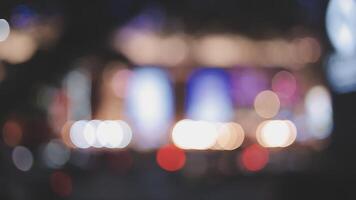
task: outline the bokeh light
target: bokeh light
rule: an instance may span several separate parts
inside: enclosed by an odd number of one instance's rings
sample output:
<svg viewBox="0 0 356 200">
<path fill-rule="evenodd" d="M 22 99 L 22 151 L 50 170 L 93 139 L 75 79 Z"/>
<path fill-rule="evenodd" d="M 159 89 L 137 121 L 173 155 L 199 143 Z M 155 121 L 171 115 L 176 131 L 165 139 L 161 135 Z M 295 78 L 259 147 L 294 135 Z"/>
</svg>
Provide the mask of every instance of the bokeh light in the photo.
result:
<svg viewBox="0 0 356 200">
<path fill-rule="evenodd" d="M 93 128 L 95 134 L 94 141 L 92 143 L 92 147 L 98 148 L 102 148 L 104 146 L 105 142 L 105 140 L 106 139 L 100 139 L 101 135 L 101 134 L 98 130 L 99 125 L 104 122 L 100 120 L 91 120 L 87 122 L 88 126 L 92 127 L 92 130 Z M 102 140 L 103 140 L 104 140 L 103 142 Z"/>
<path fill-rule="evenodd" d="M 42 105 L 44 110 L 48 109 L 48 119 L 50 127 L 54 130 L 55 133 L 60 133 L 64 125 L 67 121 L 69 110 L 68 111 L 69 104 L 69 100 L 67 95 L 66 94 L 65 90 L 61 89 L 45 89 L 37 95 L 40 96 L 37 98 L 38 104 Z M 48 102 L 47 107 L 46 105 L 46 101 Z M 48 98 L 47 100 L 45 99 Z"/>
<path fill-rule="evenodd" d="M 23 131 L 21 126 L 17 121 L 11 120 L 9 120 L 5 122 L 3 128 L 3 138 L 6 145 L 13 147 L 19 144 L 20 144 L 21 141 L 23 136 Z"/>
<path fill-rule="evenodd" d="M 229 122 L 231 123 L 221 123 L 219 128 L 218 129 L 218 135 L 216 143 L 213 147 L 213 149 L 220 150 L 233 150 L 239 147 L 240 147 L 244 140 L 245 134 L 243 129 L 241 125 L 240 124 Z"/>
<path fill-rule="evenodd" d="M 235 64 L 242 52 L 240 51 L 243 49 L 240 45 L 236 45 L 234 38 L 227 35 L 209 35 L 211 36 L 206 36 L 198 40 L 195 45 L 193 49 L 197 59 L 199 62 L 205 65 L 216 66 L 230 66 Z"/>
<path fill-rule="evenodd" d="M 170 171 L 176 171 L 181 169 L 185 165 L 186 157 L 185 152 L 181 149 L 178 148 L 173 145 L 167 145 L 160 148 L 157 153 L 156 159 L 159 166 L 165 170 Z"/>
<path fill-rule="evenodd" d="M 173 129 L 172 134 L 172 139 L 174 144 L 178 147 L 184 149 L 205 150 L 211 148 L 216 142 L 218 135 L 218 124 L 204 121 L 196 121 L 185 119 L 176 123 Z"/>
<path fill-rule="evenodd" d="M 71 142 L 78 148 L 82 148 L 83 149 L 91 147 L 100 148 L 104 147 L 112 149 L 120 148 L 124 148 L 128 146 L 131 141 L 132 135 L 132 131 L 130 127 L 126 122 L 119 120 L 94 120 L 88 121 L 84 120 L 80 120 L 73 123 L 73 124 L 70 128 L 70 132 L 69 134 Z"/>
<path fill-rule="evenodd" d="M 72 179 L 69 175 L 61 171 L 57 171 L 53 173 L 52 173 L 50 177 L 50 185 L 53 192 L 58 195 L 62 197 L 65 197 L 69 196 L 72 192 L 73 188 Z"/>
<path fill-rule="evenodd" d="M 92 115 L 96 118 L 101 119 L 122 119 L 124 116 L 124 110 L 123 105 L 126 97 L 127 91 L 128 83 L 132 75 L 132 71 L 128 69 L 127 65 L 119 61 L 112 61 L 105 65 L 103 72 L 99 74 L 98 81 L 93 81 L 96 82 L 93 87 L 93 94 L 96 98 L 93 103 L 94 114 Z"/>
<path fill-rule="evenodd" d="M 0 42 L 5 41 L 8 37 L 10 33 L 10 26 L 8 22 L 4 19 L 0 19 Z"/>
<path fill-rule="evenodd" d="M 33 155 L 29 149 L 23 146 L 16 146 L 12 152 L 12 158 L 13 162 L 17 169 L 21 170 L 22 171 L 28 171 L 32 168 L 34 161 Z"/>
<path fill-rule="evenodd" d="M 59 168 L 66 164 L 68 161 L 70 157 L 70 150 L 59 140 L 52 140 L 46 145 L 43 151 L 42 156 L 45 163 L 48 167 L 55 168 Z"/>
<path fill-rule="evenodd" d="M 152 65 L 175 66 L 181 63 L 186 59 L 188 52 L 188 46 L 187 42 L 182 34 L 175 34 L 169 35 L 160 33 L 158 30 L 152 30 L 152 28 L 142 27 L 133 27 L 129 25 L 120 30 L 115 34 L 113 43 L 116 50 L 123 53 L 132 61 L 137 64 L 142 65 Z"/>
<path fill-rule="evenodd" d="M 124 135 L 124 131 L 123 129 L 118 122 L 114 121 L 104 121 L 98 125 L 97 132 L 98 138 L 101 144 L 102 145 L 108 148 L 118 148 L 122 142 Z M 95 132 L 94 130 L 94 134 L 95 136 Z"/>
<path fill-rule="evenodd" d="M 230 87 L 230 78 L 228 74 L 224 71 L 219 69 L 202 69 L 195 72 L 191 77 L 188 83 L 188 89 L 186 104 L 187 102 L 187 114 L 188 118 L 195 120 L 220 121 L 229 121 L 234 117 L 232 97 L 229 92 L 231 91 Z"/>
<path fill-rule="evenodd" d="M 301 38 L 298 38 L 293 41 L 295 46 L 296 62 L 298 64 L 303 64 L 314 63 L 318 61 L 321 55 L 321 49 L 320 42 L 316 39 L 312 37 L 305 37 Z"/>
<path fill-rule="evenodd" d="M 205 150 L 209 149 L 214 150 L 233 150 L 241 146 L 241 145 L 244 140 L 245 134 L 243 128 L 238 124 L 233 122 L 225 123 L 218 122 L 200 121 L 196 121 L 188 119 L 184 119 L 176 123 L 177 124 L 173 127 L 172 136 L 172 140 L 174 144 L 180 148 L 190 150 Z"/>
<path fill-rule="evenodd" d="M 117 51 L 126 55 L 133 63 L 141 65 L 154 65 L 173 66 L 182 61 L 186 55 L 186 50 L 187 52 L 185 41 L 181 38 L 180 34 L 170 35 L 162 33 L 161 30 L 163 24 L 165 20 L 165 16 L 164 11 L 157 7 L 150 7 L 145 9 L 121 28 L 114 35 L 114 42 L 113 40 L 114 47 Z"/>
<path fill-rule="evenodd" d="M 233 93 L 235 101 L 238 105 L 243 106 L 249 106 L 253 105 L 254 100 L 257 95 L 261 92 L 265 90 L 267 90 L 269 84 L 269 80 L 264 71 L 253 68 L 241 68 L 236 70 L 234 70 L 232 75 L 233 89 Z"/>
<path fill-rule="evenodd" d="M 13 30 L 10 34 L 6 40 L 0 43 L 0 58 L 12 64 L 19 64 L 23 63 L 27 61 L 33 56 L 36 51 L 38 47 L 36 42 L 34 38 L 30 35 L 24 32 L 21 32 Z"/>
<path fill-rule="evenodd" d="M 119 145 L 118 144 L 118 148 L 123 148 L 127 147 L 130 143 L 133 135 L 132 132 L 131 128 L 130 127 L 126 122 L 120 120 L 116 122 L 119 123 L 122 129 L 123 133 L 123 137 Z"/>
<path fill-rule="evenodd" d="M 339 54 L 334 54 L 332 55 L 331 55 L 327 63 L 326 70 L 328 80 L 334 91 L 338 93 L 347 93 L 356 91 L 356 60 L 355 56 L 346 57 Z"/>
<path fill-rule="evenodd" d="M 112 82 L 111 82 L 114 93 L 117 97 L 123 99 L 126 97 L 127 91 L 128 83 L 132 75 L 132 71 L 128 69 L 118 69 L 114 74 L 112 78 Z"/>
<path fill-rule="evenodd" d="M 66 77 L 63 84 L 66 89 L 69 102 L 68 115 L 68 119 L 71 120 L 89 119 L 91 116 L 91 101 L 90 103 L 91 95 L 91 82 L 89 72 L 86 70 L 80 68 L 70 72 Z"/>
<path fill-rule="evenodd" d="M 264 118 L 272 118 L 278 114 L 280 107 L 280 101 L 278 97 L 275 92 L 268 90 L 266 90 L 261 92 L 256 96 L 254 103 L 254 108 L 258 115 Z"/>
<path fill-rule="evenodd" d="M 135 70 L 128 87 L 128 95 L 126 103 L 127 113 L 130 120 L 135 125 L 134 129 L 136 134 L 134 138 L 135 146 L 139 149 L 145 150 L 158 147 L 163 144 L 168 140 L 168 136 L 167 132 L 174 114 L 173 105 L 173 94 L 170 81 L 167 75 L 164 71 L 157 68 L 142 68 Z"/>
<path fill-rule="evenodd" d="M 269 158 L 269 154 L 268 150 L 256 144 L 253 144 L 253 145 L 246 147 L 242 152 L 240 158 L 240 162 L 247 171 L 256 172 L 261 170 L 268 164 Z"/>
<path fill-rule="evenodd" d="M 333 127 L 333 116 L 332 103 L 331 96 L 328 90 L 324 86 L 318 85 L 309 89 L 306 95 L 305 100 L 305 104 L 307 129 L 310 135 L 316 139 L 324 139 L 330 135 Z"/>
<path fill-rule="evenodd" d="M 87 121 L 83 120 L 79 121 L 77 121 L 71 126 L 70 131 L 70 137 L 71 141 L 76 147 L 81 148 L 89 148 L 95 141 L 95 132 L 94 128 L 87 123 Z"/>
<path fill-rule="evenodd" d="M 326 27 L 328 35 L 333 45 L 339 53 L 349 56 L 356 53 L 356 40 L 355 36 L 356 32 L 356 2 L 353 0 L 331 0 L 328 5 L 326 17 Z"/>
<path fill-rule="evenodd" d="M 265 121 L 260 124 L 257 129 L 256 133 L 256 137 L 259 144 L 265 147 L 286 147 L 292 144 L 295 140 L 297 136 L 297 131 L 296 127 L 293 122 L 286 120 L 268 120 L 270 121 Z"/>
<path fill-rule="evenodd" d="M 23 28 L 27 28 L 35 23 L 36 19 L 38 20 L 38 18 L 37 14 L 34 9 L 33 9 L 29 6 L 25 4 L 19 4 L 21 5 L 17 5 L 12 11 L 11 19 L 11 23 L 15 28 L 19 28 L 19 29 Z"/>
<path fill-rule="evenodd" d="M 277 73 L 273 76 L 272 83 L 272 89 L 278 96 L 281 101 L 281 103 L 285 103 L 290 104 L 294 100 L 293 98 L 296 92 L 297 88 L 297 82 L 295 76 L 291 73 L 287 71 L 281 71 Z"/>
</svg>

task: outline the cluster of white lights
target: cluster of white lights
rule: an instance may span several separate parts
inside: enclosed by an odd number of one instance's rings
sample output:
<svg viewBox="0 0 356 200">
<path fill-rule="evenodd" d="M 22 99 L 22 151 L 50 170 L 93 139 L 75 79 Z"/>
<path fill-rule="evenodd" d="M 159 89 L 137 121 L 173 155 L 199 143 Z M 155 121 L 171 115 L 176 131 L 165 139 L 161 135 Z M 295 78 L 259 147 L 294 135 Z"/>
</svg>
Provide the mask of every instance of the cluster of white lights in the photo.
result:
<svg viewBox="0 0 356 200">
<path fill-rule="evenodd" d="M 232 150 L 238 148 L 242 143 L 244 139 L 244 132 L 242 128 L 239 124 L 233 123 L 220 123 L 204 121 L 197 121 L 185 119 L 180 121 L 174 126 L 172 134 L 172 139 L 174 144 L 178 147 L 183 149 L 198 150 L 205 150 L 209 149 L 220 150 Z"/>
<path fill-rule="evenodd" d="M 326 24 L 327 32 L 332 43 L 336 50 L 341 54 L 345 56 L 353 56 L 356 52 L 356 40 L 355 36 L 356 30 L 355 26 L 356 22 L 356 4 L 355 0 L 330 0 L 328 6 L 326 16 Z"/>
<path fill-rule="evenodd" d="M 9 35 L 10 33 L 10 27 L 8 22 L 4 19 L 0 19 L 0 42 L 5 41 Z"/>
<path fill-rule="evenodd" d="M 104 120 L 106 121 L 96 120 L 87 121 L 85 120 L 81 120 L 75 122 L 70 129 L 70 139 L 73 145 L 78 148 L 83 148 L 83 149 L 91 147 L 100 148 L 123 148 L 127 147 L 130 142 L 132 137 L 132 133 L 131 129 L 127 123 L 123 121 L 117 120 Z"/>
<path fill-rule="evenodd" d="M 257 141 L 263 146 L 266 147 L 286 147 L 292 144 L 295 140 L 297 135 L 297 131 L 296 127 L 293 122 L 292 122 L 288 120 L 268 120 L 263 122 L 258 126 L 256 134 Z"/>
</svg>

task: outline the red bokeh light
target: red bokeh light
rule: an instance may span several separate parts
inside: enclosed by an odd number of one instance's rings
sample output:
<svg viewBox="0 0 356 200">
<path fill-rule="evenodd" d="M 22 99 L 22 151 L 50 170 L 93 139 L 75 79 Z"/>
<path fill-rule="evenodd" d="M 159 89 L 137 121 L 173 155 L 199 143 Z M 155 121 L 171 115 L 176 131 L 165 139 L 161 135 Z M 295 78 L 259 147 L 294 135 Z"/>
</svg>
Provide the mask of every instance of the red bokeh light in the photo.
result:
<svg viewBox="0 0 356 200">
<path fill-rule="evenodd" d="M 185 165 L 186 157 L 185 152 L 181 149 L 178 148 L 173 145 L 168 145 L 159 149 L 157 153 L 156 159 L 159 166 L 165 170 L 170 171 L 176 171 L 180 169 Z"/>
<path fill-rule="evenodd" d="M 50 184 L 53 192 L 60 196 L 65 197 L 70 195 L 72 191 L 72 180 L 70 176 L 63 172 L 57 171 L 58 172 L 54 172 L 50 177 Z"/>
<path fill-rule="evenodd" d="M 258 171 L 262 169 L 267 165 L 269 158 L 269 154 L 268 150 L 256 144 L 254 144 L 244 149 L 241 155 L 240 159 L 243 166 L 246 170 L 254 172 Z"/>
<path fill-rule="evenodd" d="M 21 144 L 20 143 L 22 139 L 22 129 L 18 122 L 9 120 L 4 124 L 3 131 L 3 135 L 4 141 L 8 146 L 12 146 L 13 147 L 19 144 Z"/>
</svg>

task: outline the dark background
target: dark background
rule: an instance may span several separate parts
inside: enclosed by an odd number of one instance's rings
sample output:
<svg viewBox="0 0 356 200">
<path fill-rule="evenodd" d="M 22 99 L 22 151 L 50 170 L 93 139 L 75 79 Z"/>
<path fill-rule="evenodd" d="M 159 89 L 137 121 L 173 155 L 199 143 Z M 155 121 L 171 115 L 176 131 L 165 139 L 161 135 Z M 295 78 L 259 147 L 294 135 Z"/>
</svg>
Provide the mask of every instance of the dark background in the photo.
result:
<svg viewBox="0 0 356 200">
<path fill-rule="evenodd" d="M 190 34 L 199 34 L 211 32 L 234 32 L 258 39 L 276 36 L 288 37 L 294 27 L 301 26 L 310 33 L 320 38 L 324 49 L 320 64 L 320 76 L 324 76 L 322 69 L 324 57 L 333 51 L 325 32 L 325 12 L 327 4 L 326 0 L 209 0 L 152 1 L 136 0 L 95 0 L 91 1 L 77 0 L 48 0 L 28 1 L 0 0 L 0 18 L 8 19 L 12 10 L 16 5 L 25 3 L 32 6 L 38 13 L 58 15 L 63 19 L 63 30 L 62 35 L 56 45 L 47 50 L 38 50 L 30 61 L 19 65 L 7 65 L 7 79 L 0 84 L 0 119 L 2 123 L 8 116 L 19 116 L 30 121 L 31 135 L 26 141 L 31 148 L 36 149 L 38 144 L 47 140 L 52 136 L 46 133 L 47 128 L 43 123 L 46 114 L 34 106 L 32 101 L 39 85 L 59 85 L 63 77 L 72 67 L 71 63 L 75 58 L 85 55 L 104 55 L 108 50 L 108 38 L 113 30 L 122 25 L 147 7 L 157 7 L 162 9 L 169 20 L 179 20 L 183 25 L 179 28 Z M 188 179 L 178 173 L 169 173 L 162 170 L 156 165 L 153 154 L 138 154 L 134 152 L 127 152 L 133 157 L 134 167 L 126 173 L 119 172 L 105 159 L 109 156 L 126 157 L 123 153 L 116 155 L 107 154 L 95 156 L 91 167 L 83 170 L 68 165 L 64 170 L 72 176 L 73 184 L 73 192 L 67 199 L 297 199 L 356 199 L 356 157 L 355 153 L 356 141 L 356 94 L 333 94 L 334 114 L 334 130 L 328 148 L 308 156 L 310 160 L 308 167 L 298 172 L 263 172 L 255 174 L 239 173 L 227 176 L 211 172 L 202 178 Z M 10 149 L 1 143 L 0 158 L 0 199 L 62 199 L 51 191 L 48 178 L 52 171 L 37 165 L 28 173 L 21 172 L 12 166 Z M 170 27 L 168 20 L 167 31 L 173 31 L 178 27 Z M 214 157 L 208 160 L 214 162 Z"/>
</svg>

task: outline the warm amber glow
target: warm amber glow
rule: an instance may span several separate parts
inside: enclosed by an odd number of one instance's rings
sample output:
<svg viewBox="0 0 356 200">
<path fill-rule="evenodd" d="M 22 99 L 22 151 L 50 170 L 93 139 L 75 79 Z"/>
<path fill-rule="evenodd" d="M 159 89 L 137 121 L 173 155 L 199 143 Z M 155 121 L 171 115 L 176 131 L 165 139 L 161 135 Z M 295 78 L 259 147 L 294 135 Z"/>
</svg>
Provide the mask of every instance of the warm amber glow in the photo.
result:
<svg viewBox="0 0 356 200">
<path fill-rule="evenodd" d="M 280 106 L 280 102 L 278 97 L 273 91 L 267 90 L 265 91 L 263 91 L 256 96 L 254 104 L 255 109 L 258 115 L 264 118 L 273 118 L 279 112 Z"/>
<path fill-rule="evenodd" d="M 221 150 L 233 150 L 241 146 L 245 136 L 243 128 L 239 124 L 235 123 L 225 123 L 221 124 L 219 129 L 219 133 L 214 149 Z"/>
</svg>

